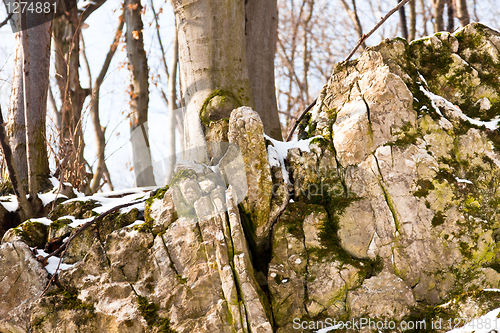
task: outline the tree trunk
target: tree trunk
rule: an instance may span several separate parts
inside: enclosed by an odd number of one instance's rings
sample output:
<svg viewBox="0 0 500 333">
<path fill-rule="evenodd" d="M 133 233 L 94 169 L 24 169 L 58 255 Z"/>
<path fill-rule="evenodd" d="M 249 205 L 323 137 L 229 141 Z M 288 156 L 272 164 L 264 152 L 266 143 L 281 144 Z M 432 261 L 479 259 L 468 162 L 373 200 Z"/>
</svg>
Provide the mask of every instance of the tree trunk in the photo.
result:
<svg viewBox="0 0 500 333">
<path fill-rule="evenodd" d="M 400 23 L 401 33 L 403 38 L 408 40 L 408 31 L 406 19 L 405 8 L 404 6 L 399 9 Z M 402 1 L 403 0 L 398 0 L 398 3 Z"/>
<path fill-rule="evenodd" d="M 88 186 L 89 181 L 86 169 L 86 164 L 83 153 L 84 149 L 84 144 L 81 118 L 84 101 L 89 92 L 81 87 L 79 73 L 80 63 L 79 59 L 80 51 L 79 40 L 80 42 L 80 17 L 76 8 L 72 8 L 67 14 L 55 20 L 53 26 L 53 36 L 55 43 L 55 60 L 56 78 L 62 100 L 61 115 L 60 149 L 59 157 L 62 161 L 64 157 L 69 161 L 65 167 L 60 170 L 63 175 L 62 179 L 69 182 L 76 188 L 85 193 L 90 192 Z"/>
<path fill-rule="evenodd" d="M 128 67 L 131 74 L 130 97 L 130 119 L 131 141 L 133 153 L 133 163 L 137 186 L 152 186 L 156 184 L 154 179 L 149 142 L 147 121 L 148 119 L 149 89 L 149 73 L 143 38 L 143 25 L 141 14 L 142 6 L 140 0 L 125 0 L 126 41 L 127 54 L 129 63 Z"/>
<path fill-rule="evenodd" d="M 409 12 L 409 17 L 410 25 L 409 30 L 408 41 L 412 41 L 415 39 L 416 35 L 416 0 L 412 0 L 407 4 L 409 4 L 410 14 Z"/>
<path fill-rule="evenodd" d="M 259 114 L 263 122 L 265 133 L 277 140 L 282 140 L 281 128 L 278 114 L 275 90 L 274 63 L 274 59 L 276 51 L 278 16 L 277 1 L 263 0 L 253 0 L 251 1 L 246 1 L 245 8 L 246 21 L 245 32 L 248 69 L 250 76 L 250 80 L 252 89 L 252 93 L 255 109 Z"/>
<path fill-rule="evenodd" d="M 14 170 L 17 176 L 18 181 L 18 185 L 26 194 L 28 191 L 28 172 L 26 146 L 26 128 L 24 112 L 23 71 L 23 54 L 21 38 L 21 34 L 19 31 L 16 35 L 16 49 L 14 63 L 14 70 L 12 82 L 8 115 L 7 134 L 12 152 L 13 163 Z"/>
<path fill-rule="evenodd" d="M 459 20 L 461 25 L 464 26 L 470 23 L 470 18 L 467 6 L 467 1 L 465 0 L 455 0 L 455 4 L 456 14 Z"/>
<path fill-rule="evenodd" d="M 201 162 L 209 162 L 203 130 L 200 120 L 207 125 L 211 121 L 229 117 L 231 110 L 242 105 L 256 107 L 264 121 L 265 132 L 281 139 L 281 133 L 276 104 L 274 81 L 274 60 L 277 21 L 276 10 L 276 1 L 248 1 L 246 9 L 243 1 L 218 0 L 214 1 L 200 0 L 189 1 L 175 0 L 173 4 L 177 22 L 179 38 L 179 55 L 182 93 L 186 104 L 185 127 L 185 158 Z"/>
<path fill-rule="evenodd" d="M 447 16 L 448 20 L 446 30 L 449 32 L 453 32 L 454 28 L 454 21 L 455 13 L 454 9 L 453 0 L 446 0 L 447 10 Z"/>
<path fill-rule="evenodd" d="M 444 22 L 443 18 L 444 6 L 445 0 L 433 0 L 434 10 L 434 32 L 439 32 L 444 30 Z"/>
<path fill-rule="evenodd" d="M 168 83 L 168 119 L 169 129 L 167 134 L 168 138 L 168 157 L 165 177 L 165 181 L 168 183 L 172 177 L 176 160 L 176 137 L 175 133 L 176 129 L 176 114 L 177 110 L 176 95 L 177 68 L 178 66 L 178 49 L 179 49 L 177 29 L 176 29 L 173 42 L 173 51 L 171 66 L 170 65 L 171 70 Z"/>
<path fill-rule="evenodd" d="M 9 111 L 9 122 L 7 126 L 11 156 L 7 162 L 13 164 L 9 170 L 13 186 L 17 186 L 16 192 L 24 219 L 39 214 L 41 206 L 37 196 L 38 191 L 46 189 L 50 186 L 49 178 L 49 167 L 45 136 L 48 85 L 49 86 L 50 44 L 50 23 L 45 23 L 22 31 L 16 34 L 16 54 L 14 62 L 14 70 Z M 30 194 L 30 203 L 26 202 L 26 193 Z M 22 22 L 22 26 L 27 26 L 30 22 Z M 28 19 L 24 16 L 22 20 Z"/>
<path fill-rule="evenodd" d="M 185 124 L 185 159 L 192 159 L 198 162 L 208 163 L 208 156 L 206 143 L 200 117 L 207 123 L 211 121 L 229 117 L 230 113 L 233 109 L 242 105 L 254 106 L 247 64 L 245 34 L 245 6 L 243 1 L 217 0 L 213 1 L 201 0 L 188 1 L 184 0 L 177 0 L 173 3 L 178 29 L 181 84 L 186 105 Z"/>
</svg>

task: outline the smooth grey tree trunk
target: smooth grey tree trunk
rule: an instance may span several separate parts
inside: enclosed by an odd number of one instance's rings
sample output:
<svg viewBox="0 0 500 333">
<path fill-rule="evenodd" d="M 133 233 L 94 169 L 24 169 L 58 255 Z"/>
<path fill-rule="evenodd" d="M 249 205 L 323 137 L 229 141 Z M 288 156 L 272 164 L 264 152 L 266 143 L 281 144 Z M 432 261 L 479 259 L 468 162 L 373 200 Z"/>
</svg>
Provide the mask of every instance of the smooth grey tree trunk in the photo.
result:
<svg viewBox="0 0 500 333">
<path fill-rule="evenodd" d="M 49 167 L 45 137 L 47 102 L 47 98 L 49 82 L 50 48 L 51 41 L 50 30 L 50 23 L 45 23 L 21 32 L 16 33 L 16 51 L 9 109 L 9 115 L 7 127 L 10 148 L 12 152 L 13 171 L 19 187 L 18 193 L 30 193 L 32 200 L 30 205 L 37 204 L 37 192 L 49 187 Z M 37 213 L 40 207 L 29 207 L 22 197 L 20 203 L 26 217 Z M 24 91 L 28 92 L 29 96 L 25 96 Z M 26 64 L 22 66 L 25 58 Z"/>
<path fill-rule="evenodd" d="M 249 1 L 245 9 L 245 1 L 225 0 L 196 0 L 192 1 L 178 0 L 173 2 L 178 29 L 181 88 L 186 105 L 186 111 L 184 129 L 186 159 L 193 159 L 198 162 L 208 162 L 206 143 L 200 118 L 205 122 L 229 117 L 231 111 L 238 106 L 245 105 L 256 109 L 263 119 L 266 133 L 277 138 L 282 138 L 276 104 L 274 81 L 274 60 L 277 20 L 277 1 Z"/>
<path fill-rule="evenodd" d="M 191 159 L 200 162 L 208 162 L 208 156 L 206 143 L 199 115 L 209 107 L 210 111 L 205 115 L 207 121 L 228 118 L 232 109 L 242 105 L 253 106 L 253 100 L 247 65 L 245 36 L 245 6 L 244 1 L 225 0 L 217 0 L 213 1 L 201 0 L 188 1 L 184 0 L 178 0 L 173 2 L 177 22 L 179 43 L 179 56 L 182 91 L 186 106 L 186 110 L 184 126 L 185 146 L 185 159 Z"/>
<path fill-rule="evenodd" d="M 444 22 L 443 18 L 444 6 L 445 0 L 433 0 L 434 12 L 434 32 L 439 32 L 444 30 Z"/>
<path fill-rule="evenodd" d="M 282 140 L 281 128 L 278 114 L 275 88 L 274 65 L 274 59 L 276 51 L 278 15 L 277 1 L 263 0 L 246 1 L 245 7 L 246 13 L 246 45 L 248 68 L 250 75 L 250 79 L 255 110 L 259 113 L 264 125 L 264 131 L 270 136 L 278 140 Z"/>
<path fill-rule="evenodd" d="M 151 152 L 149 142 L 147 121 L 148 117 L 149 91 L 149 73 L 146 55 L 144 48 L 143 32 L 143 24 L 141 16 L 142 5 L 140 0 L 125 0 L 126 43 L 127 53 L 129 63 L 129 70 L 131 74 L 130 97 L 130 119 L 131 141 L 133 153 L 133 163 L 137 186 L 156 186 L 151 159 Z"/>
<path fill-rule="evenodd" d="M 177 78 L 178 56 L 178 48 L 179 50 L 177 29 L 176 29 L 173 42 L 173 52 L 171 64 L 170 66 L 171 70 L 169 77 L 168 88 L 168 119 L 169 129 L 167 134 L 168 144 L 168 149 L 166 165 L 165 181 L 168 183 L 172 177 L 176 160 L 176 137 L 175 133 L 176 129 L 176 113 L 179 112 L 176 100 L 176 84 Z"/>
</svg>

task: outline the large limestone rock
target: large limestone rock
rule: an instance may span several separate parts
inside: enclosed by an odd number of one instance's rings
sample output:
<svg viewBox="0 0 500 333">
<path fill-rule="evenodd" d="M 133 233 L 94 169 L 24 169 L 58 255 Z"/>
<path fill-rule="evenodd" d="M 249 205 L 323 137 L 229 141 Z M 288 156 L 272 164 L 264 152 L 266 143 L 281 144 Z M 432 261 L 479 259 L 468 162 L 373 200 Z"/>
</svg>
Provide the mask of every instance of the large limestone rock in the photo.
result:
<svg viewBox="0 0 500 333">
<path fill-rule="evenodd" d="M 247 178 L 248 192 L 245 199 L 242 203 L 242 207 L 249 220 L 247 231 L 251 236 L 257 247 L 261 247 L 267 240 L 270 232 L 271 222 L 269 218 L 270 214 L 270 205 L 272 194 L 272 182 L 270 166 L 267 157 L 267 153 L 263 131 L 263 124 L 257 112 L 248 107 L 241 107 L 232 111 L 229 121 L 229 130 L 228 134 L 229 142 L 238 146 L 242 153 Z"/>
<path fill-rule="evenodd" d="M 277 155 L 278 143 L 267 146 L 257 113 L 245 107 L 234 110 L 229 120 L 210 125 L 206 137 L 230 143 L 210 146 L 213 166 L 190 163 L 179 164 L 170 185 L 155 192 L 140 210 L 117 213 L 80 236 L 70 248 L 64 260 L 76 264 L 58 275 L 58 285 L 40 298 L 49 276 L 27 246 L 44 246 L 49 240 L 74 233 L 73 220 L 91 218 L 96 214 L 95 205 L 69 202 L 58 207 L 46 220 L 31 220 L 5 233 L 0 250 L 0 303 L 0 331 L 12 332 L 274 332 L 313 332 L 329 320 L 344 321 L 365 318 L 382 321 L 432 321 L 476 317 L 500 306 L 500 272 L 500 221 L 499 217 L 500 139 L 497 128 L 500 106 L 500 34 L 476 23 L 452 34 L 444 33 L 410 43 L 401 39 L 387 40 L 377 46 L 368 48 L 357 60 L 337 65 L 315 108 L 305 117 L 300 137 L 309 139 L 309 149 L 290 148 L 286 158 Z M 432 331 L 446 332 L 445 325 Z M 283 189 L 273 194 L 273 185 Z"/>
<path fill-rule="evenodd" d="M 332 179 L 322 175 L 319 161 L 326 160 L 325 151 L 333 152 L 337 163 L 336 172 L 345 191 L 341 196 L 329 193 L 317 200 L 328 208 L 340 248 L 330 247 L 332 251 L 345 251 L 349 260 L 380 262 L 383 270 L 375 276 L 367 276 L 361 288 L 347 291 L 348 316 L 353 319 L 364 315 L 401 320 L 420 304 L 437 305 L 463 293 L 489 287 L 498 288 L 500 274 L 488 266 L 497 267 L 499 244 L 494 236 L 500 225 L 498 221 L 496 182 L 500 174 L 500 161 L 497 124 L 500 84 L 500 33 L 474 23 L 452 34 L 444 33 L 409 44 L 400 39 L 388 40 L 365 51 L 357 60 L 337 65 L 310 116 L 307 136 L 321 135 L 326 139 L 314 142 L 324 150 L 314 151 L 315 157 L 289 152 L 296 179 L 304 179 L 294 194 L 300 197 L 305 188 L 324 183 L 332 184 Z M 309 175 L 318 174 L 317 178 L 303 176 L 300 159 L 310 161 Z M 388 297 L 389 291 L 384 285 L 393 287 L 401 292 L 401 296 Z M 369 303 L 377 303 L 377 308 L 370 308 Z"/>
<path fill-rule="evenodd" d="M 133 332 L 257 332 L 272 332 L 272 318 L 266 297 L 257 281 L 232 188 L 223 189 L 211 169 L 199 164 L 190 169 L 184 166 L 179 170 L 168 190 L 160 190 L 146 202 L 145 223 L 118 229 L 106 235 L 104 239 L 96 236 L 85 256 L 71 268 L 59 273 L 59 287 L 33 303 L 30 322 L 33 332 L 96 332 L 100 331 Z M 190 214 L 177 212 L 176 194 L 182 199 Z"/>
<path fill-rule="evenodd" d="M 1 244 L 0 250 L 0 332 L 27 332 L 30 327 L 30 312 L 34 301 L 38 299 L 46 287 L 48 282 L 48 274 L 41 263 L 37 261 L 30 249 L 25 243 L 18 241 Z"/>
</svg>

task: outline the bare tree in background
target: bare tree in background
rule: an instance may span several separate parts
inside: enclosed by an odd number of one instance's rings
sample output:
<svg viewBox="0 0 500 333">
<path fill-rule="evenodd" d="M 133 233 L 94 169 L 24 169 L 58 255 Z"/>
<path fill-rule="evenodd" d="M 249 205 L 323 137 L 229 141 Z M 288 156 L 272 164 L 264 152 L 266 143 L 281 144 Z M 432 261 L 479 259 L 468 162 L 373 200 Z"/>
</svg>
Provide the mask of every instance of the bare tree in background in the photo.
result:
<svg viewBox="0 0 500 333">
<path fill-rule="evenodd" d="M 325 1 L 308 1 L 281 0 L 278 2 L 280 15 L 276 63 L 276 75 L 279 110 L 284 120 L 283 132 L 287 133 L 290 127 L 301 113 L 317 94 L 320 88 L 329 78 L 335 62 L 341 60 L 343 54 L 347 54 L 363 34 L 358 11 L 358 4 L 354 2 L 341 1 L 336 8 L 336 3 Z M 339 26 L 350 27 L 343 35 L 337 33 Z"/>
<path fill-rule="evenodd" d="M 49 82 L 50 47 L 50 23 L 35 25 L 32 16 L 28 17 L 25 13 L 14 17 L 16 25 L 23 30 L 16 33 L 16 51 L 9 109 L 9 117 L 6 134 L 2 128 L 2 147 L 12 185 L 19 202 L 21 220 L 34 216 L 39 216 L 42 212 L 43 207 L 41 201 L 38 197 L 38 193 L 50 187 L 49 176 L 49 167 L 45 134 L 47 103 L 47 94 Z M 35 26 L 28 30 L 26 26 Z M 28 200 L 26 194 L 29 194 Z"/>
<path fill-rule="evenodd" d="M 408 33 L 407 22 L 406 18 L 405 7 L 404 6 L 399 9 L 400 24 L 401 34 L 403 38 L 408 40 Z M 398 3 L 402 1 L 400 0 L 398 0 Z"/>
<path fill-rule="evenodd" d="M 58 166 L 55 175 L 69 182 L 83 193 L 90 193 L 90 175 L 84 156 L 84 144 L 82 126 L 82 111 L 85 100 L 91 93 L 90 89 L 83 89 L 80 82 L 80 39 L 82 25 L 89 15 L 100 7 L 107 0 L 98 0 L 89 3 L 82 12 L 75 6 L 67 11 L 60 17 L 54 20 L 52 29 L 55 46 L 55 59 L 56 79 L 62 101 L 59 153 L 57 158 Z"/>
<path fill-rule="evenodd" d="M 125 0 L 126 43 L 127 55 L 129 63 L 128 66 L 131 76 L 130 95 L 130 113 L 129 117 L 130 121 L 131 139 L 133 154 L 133 164 L 137 186 L 151 186 L 156 184 L 155 182 L 151 160 L 151 152 L 149 142 L 147 121 L 148 117 L 149 93 L 149 72 L 146 55 L 144 48 L 143 31 L 144 26 L 141 15 L 142 7 L 140 0 Z"/>
<path fill-rule="evenodd" d="M 177 28 L 175 23 L 175 30 L 172 43 L 173 54 L 171 59 L 170 66 L 167 63 L 166 54 L 160 34 L 159 13 L 156 12 L 153 0 L 151 0 L 151 8 L 153 12 L 156 30 L 156 34 L 160 48 L 161 54 L 161 59 L 168 86 L 167 93 L 162 89 L 160 87 L 160 92 L 168 110 L 168 123 L 169 127 L 166 134 L 168 143 L 165 178 L 165 182 L 168 183 L 173 173 L 176 160 L 176 129 L 179 128 L 180 137 L 179 141 L 183 142 L 182 129 L 182 114 L 179 112 L 177 102 L 177 91 L 176 91 L 178 64 L 178 49 L 179 51 Z"/>
<path fill-rule="evenodd" d="M 408 3 L 409 9 L 409 26 L 408 41 L 411 41 L 415 39 L 416 35 L 416 0 L 412 0 Z"/>
<path fill-rule="evenodd" d="M 470 23 L 470 19 L 469 12 L 467 6 L 467 1 L 465 0 L 455 0 L 454 2 L 456 15 L 459 20 L 461 25 L 464 26 Z"/>
<path fill-rule="evenodd" d="M 352 10 L 347 3 L 346 0 L 341 0 L 341 3 L 344 8 L 349 16 L 353 24 L 357 34 L 360 40 L 363 36 L 363 31 L 360 19 L 358 13 L 355 0 L 352 0 L 352 8 L 353 6 Z M 361 50 L 363 50 L 366 48 L 366 44 L 364 41 L 361 46 Z"/>
<path fill-rule="evenodd" d="M 444 18 L 443 20 L 444 12 L 444 5 L 446 0 L 433 0 L 434 12 L 434 30 L 435 32 L 439 32 L 444 30 Z"/>
<path fill-rule="evenodd" d="M 90 69 L 85 55 L 85 60 L 89 78 L 89 86 L 92 90 L 92 97 L 90 111 L 93 125 L 95 130 L 97 147 L 98 164 L 90 185 L 91 192 L 94 193 L 98 191 L 104 184 L 100 184 L 103 177 L 112 191 L 113 189 L 111 178 L 105 160 L 105 149 L 106 145 L 105 134 L 106 128 L 101 126 L 99 110 L 99 103 L 100 89 L 110 65 L 112 59 L 117 49 L 121 37 L 123 33 L 124 22 L 125 22 L 123 13 L 119 18 L 119 22 L 113 41 L 107 54 L 103 65 L 92 89 Z"/>
</svg>

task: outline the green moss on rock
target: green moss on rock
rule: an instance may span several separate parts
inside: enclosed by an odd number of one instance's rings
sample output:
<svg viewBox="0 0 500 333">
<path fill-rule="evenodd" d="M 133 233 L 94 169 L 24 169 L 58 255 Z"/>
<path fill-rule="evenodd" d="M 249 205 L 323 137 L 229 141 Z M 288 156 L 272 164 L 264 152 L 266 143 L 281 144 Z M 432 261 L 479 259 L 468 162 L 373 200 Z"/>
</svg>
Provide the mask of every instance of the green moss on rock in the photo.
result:
<svg viewBox="0 0 500 333">
<path fill-rule="evenodd" d="M 150 303 L 146 297 L 139 295 L 137 297 L 138 303 L 138 307 L 139 313 L 143 316 L 147 323 L 148 327 L 155 330 L 156 332 L 165 333 L 175 333 L 177 332 L 170 327 L 170 319 L 160 317 L 158 314 L 159 307 L 153 303 Z"/>
<path fill-rule="evenodd" d="M 47 243 L 48 230 L 48 226 L 42 223 L 28 220 L 21 225 L 22 233 L 21 235 L 24 241 L 31 247 L 44 248 L 46 241 Z"/>
<path fill-rule="evenodd" d="M 88 200 L 84 201 L 74 200 L 75 201 L 65 202 L 55 207 L 55 209 L 48 214 L 48 218 L 52 220 L 56 220 L 61 217 L 69 215 L 79 219 L 87 218 L 95 215 L 98 213 L 92 212 L 92 208 L 93 209 L 100 206 L 99 202 L 92 200 Z M 86 215 L 84 215 L 88 212 L 91 212 Z"/>
</svg>

